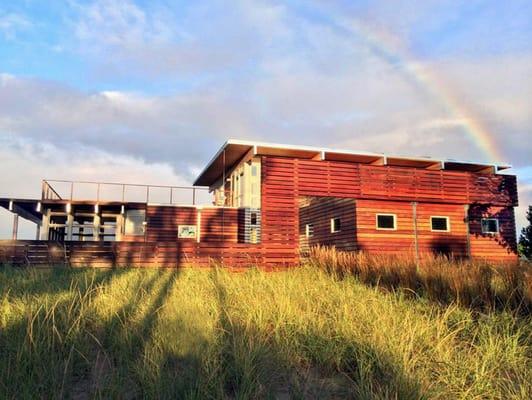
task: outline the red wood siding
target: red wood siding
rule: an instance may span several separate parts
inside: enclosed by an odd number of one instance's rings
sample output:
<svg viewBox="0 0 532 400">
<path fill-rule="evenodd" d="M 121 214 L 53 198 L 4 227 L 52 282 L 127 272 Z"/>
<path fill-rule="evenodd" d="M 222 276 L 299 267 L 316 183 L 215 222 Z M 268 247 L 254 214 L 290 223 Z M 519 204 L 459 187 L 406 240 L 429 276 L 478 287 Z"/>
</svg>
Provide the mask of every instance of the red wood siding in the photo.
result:
<svg viewBox="0 0 532 400">
<path fill-rule="evenodd" d="M 516 236 L 514 211 L 512 207 L 488 207 L 480 205 L 472 205 L 469 210 L 471 254 L 474 257 L 492 260 L 514 260 L 517 258 L 516 253 Z M 483 234 L 481 228 L 481 218 L 498 218 L 500 231 L 498 234 Z"/>
<path fill-rule="evenodd" d="M 268 264 L 295 264 L 298 260 L 298 205 L 296 200 L 298 195 L 298 177 L 293 175 L 298 160 L 292 159 L 263 157 L 262 161 L 261 172 L 262 181 L 261 186 L 261 213 L 262 220 L 261 245 L 264 255 L 264 262 Z"/>
<path fill-rule="evenodd" d="M 407 202 L 392 201 L 356 200 L 357 241 L 358 249 L 372 253 L 387 253 L 410 252 L 414 255 L 415 249 L 415 245 L 413 212 L 411 203 Z M 391 214 L 396 214 L 396 230 L 378 230 L 376 227 L 376 213 Z"/>
<path fill-rule="evenodd" d="M 237 243 L 238 231 L 238 209 L 230 208 L 205 208 L 201 210 L 201 231 L 200 242 L 211 242 L 224 244 L 231 243 Z"/>
<path fill-rule="evenodd" d="M 321 197 L 300 197 L 299 202 L 299 229 L 300 249 L 302 253 L 307 252 L 310 246 L 320 245 L 333 246 L 340 250 L 347 251 L 353 251 L 357 249 L 356 243 L 355 200 L 347 198 Z M 341 228 L 339 232 L 331 233 L 331 218 L 340 218 L 341 224 Z M 313 224 L 313 236 L 306 238 L 306 224 Z"/>
<path fill-rule="evenodd" d="M 146 209 L 146 241 L 178 241 L 178 225 L 196 225 L 196 208 L 192 207 L 179 207 L 157 206 L 149 205 Z M 189 241 L 194 239 L 179 239 Z"/>
<path fill-rule="evenodd" d="M 160 267 L 175 268 L 187 266 L 209 266 L 214 262 L 223 262 L 225 266 L 236 267 L 248 267 L 252 265 L 262 265 L 260 248 L 253 248 L 247 245 L 235 244 L 198 243 L 194 241 L 164 242 L 68 242 L 60 243 L 45 241 L 0 241 L 0 263 L 4 263 L 16 265 L 30 265 L 38 267 L 60 266 L 85 267 Z"/>
<path fill-rule="evenodd" d="M 416 206 L 416 222 L 418 234 L 418 247 L 420 253 L 433 253 L 447 255 L 452 255 L 456 257 L 468 257 L 466 211 L 464 205 L 418 203 Z M 449 218 L 449 232 L 431 231 L 431 216 L 441 216 Z"/>
<path fill-rule="evenodd" d="M 294 167 L 287 178 L 297 181 L 298 195 L 344 197 L 372 199 L 379 199 L 436 202 L 455 204 L 467 204 L 478 202 L 502 206 L 517 205 L 517 194 L 516 177 L 509 175 L 497 175 L 477 174 L 460 171 L 435 171 L 403 167 L 377 166 L 344 162 L 311 160 L 300 160 L 269 157 L 263 157 L 270 163 L 279 163 L 283 160 L 291 162 Z"/>
</svg>

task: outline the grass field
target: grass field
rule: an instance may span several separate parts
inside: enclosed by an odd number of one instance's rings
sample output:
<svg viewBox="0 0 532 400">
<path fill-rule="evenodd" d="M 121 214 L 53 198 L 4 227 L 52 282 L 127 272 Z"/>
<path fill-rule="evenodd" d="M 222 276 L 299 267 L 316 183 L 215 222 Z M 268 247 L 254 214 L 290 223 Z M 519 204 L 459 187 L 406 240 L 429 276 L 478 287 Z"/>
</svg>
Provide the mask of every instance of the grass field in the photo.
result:
<svg viewBox="0 0 532 400">
<path fill-rule="evenodd" d="M 1 267 L 0 275 L 0 398 L 237 398 L 355 398 L 530 399 L 532 391 L 531 317 L 526 313 L 517 314 L 512 308 L 477 311 L 454 303 L 444 304 L 400 290 L 384 291 L 377 285 L 365 285 L 360 278 L 344 274 L 341 279 L 315 267 L 304 267 L 282 272 L 268 273 L 253 270 L 243 273 L 232 273 L 219 269 L 149 270 L 119 269 L 115 270 L 67 269 L 33 270 Z"/>
</svg>

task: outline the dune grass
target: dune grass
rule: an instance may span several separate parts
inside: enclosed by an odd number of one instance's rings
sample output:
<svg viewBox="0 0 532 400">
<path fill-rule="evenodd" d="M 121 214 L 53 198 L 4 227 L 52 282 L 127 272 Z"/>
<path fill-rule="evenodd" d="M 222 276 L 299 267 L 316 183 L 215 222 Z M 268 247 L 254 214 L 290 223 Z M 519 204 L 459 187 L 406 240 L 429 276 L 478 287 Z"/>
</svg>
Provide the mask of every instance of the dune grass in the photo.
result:
<svg viewBox="0 0 532 400">
<path fill-rule="evenodd" d="M 358 277 L 348 274 L 339 278 L 313 265 L 270 274 L 253 269 L 244 273 L 233 273 L 218 269 L 150 270 L 128 269 L 105 270 L 81 269 L 55 269 L 45 270 L 0 268 L 0 398 L 188 398 L 192 399 L 319 398 L 346 398 L 529 399 L 532 391 L 531 316 L 510 309 L 475 310 L 455 303 L 441 304 L 423 296 L 413 297 L 401 290 L 383 291 L 377 286 L 365 286 Z"/>
<path fill-rule="evenodd" d="M 528 262 L 495 263 L 477 259 L 454 259 L 444 256 L 425 254 L 417 260 L 412 254 L 370 254 L 362 252 L 348 252 L 338 251 L 333 247 L 315 246 L 310 249 L 306 264 L 324 271 L 336 278 L 341 279 L 346 276 L 356 276 L 360 282 L 370 286 L 376 286 L 393 290 L 399 290 L 443 304 L 455 303 L 462 306 L 478 310 L 488 311 L 497 309 L 510 310 L 526 315 L 532 313 L 532 264 Z"/>
</svg>

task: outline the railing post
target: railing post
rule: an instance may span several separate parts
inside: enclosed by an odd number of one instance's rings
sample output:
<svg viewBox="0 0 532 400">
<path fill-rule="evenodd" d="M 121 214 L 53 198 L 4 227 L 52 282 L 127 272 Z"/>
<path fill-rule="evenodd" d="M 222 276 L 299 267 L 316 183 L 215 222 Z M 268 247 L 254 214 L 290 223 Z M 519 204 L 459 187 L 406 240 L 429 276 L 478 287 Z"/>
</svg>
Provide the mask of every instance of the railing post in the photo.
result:
<svg viewBox="0 0 532 400">
<path fill-rule="evenodd" d="M 170 205 L 174 204 L 173 203 L 173 187 L 170 187 Z"/>
<path fill-rule="evenodd" d="M 12 240 L 17 240 L 18 234 L 18 229 L 19 215 L 15 213 L 13 215 L 13 223 L 12 236 Z"/>
<path fill-rule="evenodd" d="M 99 203 L 100 189 L 100 183 L 98 183 L 97 186 L 97 200 Z"/>
<path fill-rule="evenodd" d="M 70 198 L 71 202 L 73 199 L 73 195 L 74 183 L 72 180 L 70 190 Z"/>
<path fill-rule="evenodd" d="M 192 190 L 192 205 L 195 205 L 196 203 L 196 188 L 193 187 Z"/>
<path fill-rule="evenodd" d="M 149 203 L 149 191 L 150 187 L 148 186 L 145 188 L 147 189 L 146 192 L 146 203 Z"/>
<path fill-rule="evenodd" d="M 125 200 L 125 189 L 126 185 L 124 183 L 122 186 L 122 204 Z"/>
</svg>

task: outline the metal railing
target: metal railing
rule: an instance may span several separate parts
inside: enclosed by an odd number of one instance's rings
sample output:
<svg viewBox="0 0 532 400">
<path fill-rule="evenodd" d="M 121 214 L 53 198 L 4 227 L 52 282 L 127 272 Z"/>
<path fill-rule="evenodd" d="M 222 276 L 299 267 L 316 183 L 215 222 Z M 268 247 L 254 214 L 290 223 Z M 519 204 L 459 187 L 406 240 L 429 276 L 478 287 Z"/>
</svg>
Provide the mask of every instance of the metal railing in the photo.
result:
<svg viewBox="0 0 532 400">
<path fill-rule="evenodd" d="M 42 180 L 42 200 L 96 201 L 97 202 L 125 202 L 152 203 L 172 205 L 179 204 L 203 205 L 212 204 L 212 200 L 207 187 L 172 186 L 158 185 L 149 185 L 107 182 L 80 181 L 58 180 Z"/>
</svg>

